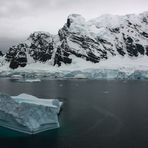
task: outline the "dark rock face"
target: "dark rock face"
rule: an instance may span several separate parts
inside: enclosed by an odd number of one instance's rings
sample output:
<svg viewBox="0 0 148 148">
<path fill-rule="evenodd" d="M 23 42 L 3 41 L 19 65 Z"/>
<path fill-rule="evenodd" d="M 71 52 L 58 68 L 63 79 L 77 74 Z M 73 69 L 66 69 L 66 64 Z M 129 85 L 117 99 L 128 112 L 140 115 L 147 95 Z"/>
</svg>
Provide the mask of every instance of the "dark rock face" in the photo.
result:
<svg viewBox="0 0 148 148">
<path fill-rule="evenodd" d="M 27 65 L 27 48 L 28 48 L 27 44 L 22 43 L 16 46 L 11 47 L 8 52 L 7 52 L 5 57 L 6 59 L 6 61 L 10 62 L 10 63 L 9 67 L 13 69 L 15 69 L 19 67 L 19 66 L 24 67 Z"/>
<path fill-rule="evenodd" d="M 46 33 L 38 32 L 38 33 L 36 32 L 32 34 L 31 34 L 29 38 L 30 42 L 31 40 L 31 45 L 29 47 L 29 53 L 32 58 L 36 61 L 45 62 L 49 60 L 50 60 L 54 50 L 53 43 L 54 43 L 51 35 Z"/>
<path fill-rule="evenodd" d="M 19 64 L 19 66 L 24 67 L 26 66 L 27 62 L 27 56 L 25 52 L 19 52 L 17 56 L 17 60 Z"/>
<path fill-rule="evenodd" d="M 0 51 L 0 56 L 1 56 L 5 55 L 1 52 L 3 51 Z"/>
<path fill-rule="evenodd" d="M 12 59 L 10 62 L 9 68 L 10 66 L 11 69 L 15 69 L 19 67 L 19 63 L 18 63 L 17 59 Z"/>
<path fill-rule="evenodd" d="M 67 21 L 63 27 L 58 31 L 58 35 L 55 36 L 45 32 L 36 32 L 30 35 L 30 36 L 26 42 L 10 48 L 5 57 L 6 61 L 10 62 L 10 67 L 14 69 L 18 67 L 25 67 L 30 58 L 35 62 L 40 62 L 44 63 L 47 62 L 51 62 L 51 65 L 56 65 L 61 66 L 63 62 L 65 64 L 70 64 L 74 61 L 72 57 L 77 57 L 82 58 L 87 61 L 93 62 L 94 63 L 98 63 L 102 60 L 107 60 L 112 56 L 116 56 L 121 55 L 119 56 L 137 57 L 140 55 L 148 55 L 148 13 L 138 15 L 139 22 L 134 22 L 132 18 L 137 16 L 123 16 L 122 18 L 118 18 L 120 23 L 115 25 L 114 22 L 106 20 L 103 22 L 104 27 L 100 24 L 102 23 L 97 20 L 87 23 L 80 15 L 74 14 L 68 17 Z M 94 30 L 90 29 L 95 26 Z M 96 32 L 99 31 L 99 33 Z"/>
<path fill-rule="evenodd" d="M 57 47 L 57 49 L 54 59 L 54 65 L 58 64 L 56 65 L 61 66 L 62 63 L 69 64 L 71 64 L 72 60 L 73 59 L 69 58 L 70 53 L 70 49 L 66 41 L 67 40 L 63 40 L 63 41 L 61 45 Z"/>
<path fill-rule="evenodd" d="M 123 37 L 123 38 L 125 42 L 127 51 L 129 56 L 133 57 L 133 56 L 137 57 L 139 54 L 144 55 L 145 54 L 145 50 L 143 46 L 141 44 L 135 43 L 134 42 L 132 38 L 130 37 L 126 37 L 128 38 Z"/>
</svg>

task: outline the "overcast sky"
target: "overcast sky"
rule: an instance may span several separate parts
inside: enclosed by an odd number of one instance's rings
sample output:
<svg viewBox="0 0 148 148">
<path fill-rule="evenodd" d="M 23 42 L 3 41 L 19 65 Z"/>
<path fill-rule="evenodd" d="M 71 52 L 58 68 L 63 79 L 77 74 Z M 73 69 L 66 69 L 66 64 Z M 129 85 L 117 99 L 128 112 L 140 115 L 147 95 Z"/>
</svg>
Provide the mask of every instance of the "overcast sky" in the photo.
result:
<svg viewBox="0 0 148 148">
<path fill-rule="evenodd" d="M 57 34 L 58 29 L 61 28 L 66 21 L 66 19 L 69 14 L 76 13 L 80 14 L 86 18 L 87 20 L 93 18 L 100 16 L 100 15 L 109 13 L 110 14 L 117 14 L 119 15 L 133 13 L 140 13 L 144 11 L 148 11 L 148 0 L 0 0 L 0 51 L 3 47 L 3 49 L 7 49 L 10 45 L 16 44 L 16 42 L 19 42 L 25 40 L 29 35 L 31 33 L 35 31 L 47 31 L 53 34 Z"/>
</svg>

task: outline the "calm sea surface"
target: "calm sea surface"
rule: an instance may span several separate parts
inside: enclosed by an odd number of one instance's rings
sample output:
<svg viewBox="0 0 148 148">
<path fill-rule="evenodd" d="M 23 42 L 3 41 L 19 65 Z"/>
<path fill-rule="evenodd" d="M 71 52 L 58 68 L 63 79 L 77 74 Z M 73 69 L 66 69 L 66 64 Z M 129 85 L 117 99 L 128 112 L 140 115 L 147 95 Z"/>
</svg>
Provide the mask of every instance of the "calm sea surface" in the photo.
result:
<svg viewBox="0 0 148 148">
<path fill-rule="evenodd" d="M 0 92 L 4 92 L 13 95 L 17 95 L 21 93 L 27 93 L 38 97 L 45 98 L 58 98 L 64 102 L 63 109 L 59 117 L 61 128 L 45 132 L 35 135 L 28 135 L 13 131 L 0 127 L 0 148 L 8 148 L 6 147 L 15 148 L 148 148 L 148 81 L 116 81 L 94 80 L 46 80 L 39 82 L 29 83 L 25 83 L 17 82 L 13 80 L 0 78 Z"/>
</svg>

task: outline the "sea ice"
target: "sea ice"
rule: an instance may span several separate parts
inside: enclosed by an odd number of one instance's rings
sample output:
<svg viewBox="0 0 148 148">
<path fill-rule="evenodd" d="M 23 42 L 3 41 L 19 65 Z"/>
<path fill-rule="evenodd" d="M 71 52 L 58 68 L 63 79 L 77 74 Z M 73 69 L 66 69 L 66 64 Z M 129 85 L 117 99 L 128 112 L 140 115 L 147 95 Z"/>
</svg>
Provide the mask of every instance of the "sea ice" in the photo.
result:
<svg viewBox="0 0 148 148">
<path fill-rule="evenodd" d="M 34 96 L 26 94 L 21 94 L 17 96 L 11 96 L 1 93 L 0 94 L 0 126 L 6 127 L 14 130 L 30 134 L 33 134 L 51 129 L 54 129 L 59 127 L 58 117 L 57 115 L 60 111 L 61 105 L 62 107 L 62 102 L 56 99 L 40 99 Z"/>
<path fill-rule="evenodd" d="M 27 79 L 23 78 L 24 79 L 19 79 L 18 82 L 23 82 L 30 83 L 37 82 L 41 82 L 41 79 L 38 78 L 34 79 L 30 79 L 32 78 Z"/>
</svg>

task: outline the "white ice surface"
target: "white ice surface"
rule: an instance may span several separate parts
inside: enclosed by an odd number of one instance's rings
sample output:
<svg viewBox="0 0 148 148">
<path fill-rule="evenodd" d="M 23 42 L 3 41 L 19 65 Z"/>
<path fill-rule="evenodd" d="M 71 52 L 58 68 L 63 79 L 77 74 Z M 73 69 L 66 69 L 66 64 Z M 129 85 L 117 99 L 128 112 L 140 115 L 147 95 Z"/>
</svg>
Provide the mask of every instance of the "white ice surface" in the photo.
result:
<svg viewBox="0 0 148 148">
<path fill-rule="evenodd" d="M 39 105 L 46 106 L 58 109 L 59 111 L 59 109 L 62 105 L 62 102 L 60 102 L 56 99 L 48 99 L 38 98 L 34 96 L 28 94 L 22 93 L 24 94 L 21 94 L 17 96 L 11 96 L 16 102 L 21 103 L 25 103 Z"/>
<path fill-rule="evenodd" d="M 48 99 L 40 99 L 34 96 L 26 94 L 21 94 L 17 96 L 13 96 L 11 97 L 7 95 L 0 93 L 0 125 L 11 129 L 27 133 L 31 134 L 36 133 L 47 130 L 57 128 L 59 127 L 58 117 L 57 114 L 59 113 L 62 103 L 56 99 L 46 100 Z"/>
</svg>

